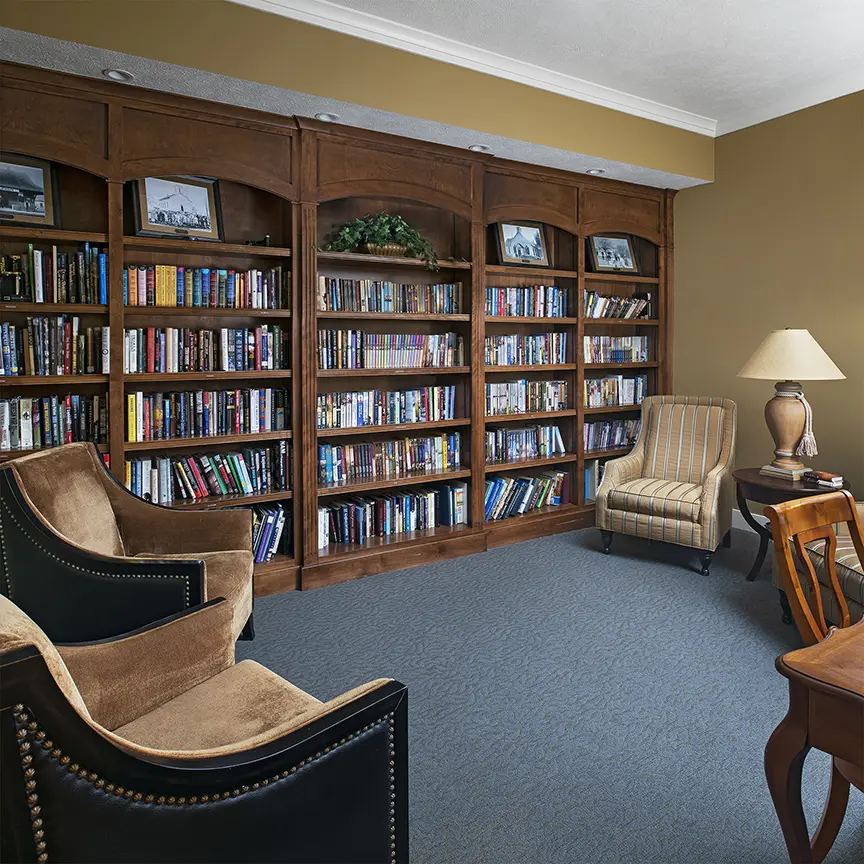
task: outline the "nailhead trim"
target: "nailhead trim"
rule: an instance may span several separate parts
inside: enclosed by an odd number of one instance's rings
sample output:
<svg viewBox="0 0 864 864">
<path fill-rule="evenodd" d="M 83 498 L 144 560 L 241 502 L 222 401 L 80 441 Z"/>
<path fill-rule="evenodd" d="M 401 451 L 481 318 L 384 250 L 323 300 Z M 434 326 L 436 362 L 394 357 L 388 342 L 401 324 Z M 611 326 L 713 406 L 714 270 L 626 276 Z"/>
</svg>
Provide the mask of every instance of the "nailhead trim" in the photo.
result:
<svg viewBox="0 0 864 864">
<path fill-rule="evenodd" d="M 79 566 L 54 554 L 32 537 L 28 533 L 16 518 L 14 514 L 2 500 L 0 500 L 0 508 L 7 513 L 23 536 L 46 555 L 63 565 L 79 572 L 102 577 L 117 578 L 158 579 L 179 579 L 185 583 L 185 596 L 187 607 L 190 602 L 190 583 L 188 575 L 167 573 L 116 573 L 93 570 Z M 5 538 L 3 532 L 3 525 L 2 514 L 0 514 L 0 546 L 3 550 L 3 562 L 9 599 L 12 599 L 5 553 Z"/>
<path fill-rule="evenodd" d="M 37 790 L 30 738 L 70 773 L 89 783 L 105 794 L 159 806 L 188 806 L 211 803 L 241 796 L 260 789 L 296 773 L 300 769 L 315 762 L 344 745 L 378 727 L 386 721 L 388 741 L 390 860 L 396 861 L 394 712 L 390 712 L 380 719 L 361 728 L 288 769 L 250 785 L 244 785 L 231 790 L 198 796 L 155 796 L 108 783 L 96 773 L 74 762 L 62 752 L 31 717 L 24 704 L 13 705 L 13 715 L 24 777 L 38 864 L 49 861 Z"/>
</svg>

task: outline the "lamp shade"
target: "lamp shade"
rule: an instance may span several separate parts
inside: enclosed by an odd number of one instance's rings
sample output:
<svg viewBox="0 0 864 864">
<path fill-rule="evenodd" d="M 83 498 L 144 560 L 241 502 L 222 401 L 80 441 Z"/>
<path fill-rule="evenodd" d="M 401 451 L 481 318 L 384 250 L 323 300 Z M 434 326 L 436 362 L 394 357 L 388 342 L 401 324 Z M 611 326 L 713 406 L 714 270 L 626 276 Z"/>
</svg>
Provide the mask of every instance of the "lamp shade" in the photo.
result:
<svg viewBox="0 0 864 864">
<path fill-rule="evenodd" d="M 846 378 L 812 336 L 807 329 L 785 329 L 772 331 L 764 340 L 742 368 L 737 377 L 778 381 L 828 380 Z"/>
</svg>

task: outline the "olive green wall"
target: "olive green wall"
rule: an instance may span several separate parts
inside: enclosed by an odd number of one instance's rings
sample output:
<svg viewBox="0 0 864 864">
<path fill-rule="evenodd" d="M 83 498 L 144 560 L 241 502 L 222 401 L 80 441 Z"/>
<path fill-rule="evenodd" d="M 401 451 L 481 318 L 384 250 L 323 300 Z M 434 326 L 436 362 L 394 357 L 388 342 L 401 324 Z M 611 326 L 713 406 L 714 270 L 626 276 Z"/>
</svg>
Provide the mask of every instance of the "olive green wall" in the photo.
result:
<svg viewBox="0 0 864 864">
<path fill-rule="evenodd" d="M 737 379 L 736 374 L 770 329 L 807 328 L 845 374 L 848 380 L 803 383 L 814 412 L 814 429 L 820 452 L 811 465 L 845 474 L 858 498 L 864 498 L 864 168 L 864 91 L 820 105 L 715 139 L 715 183 L 678 193 L 675 210 L 675 392 L 683 394 L 708 394 L 733 398 L 739 405 L 738 466 L 761 466 L 771 459 L 773 446 L 761 413 L 772 392 L 772 382 Z"/>
<path fill-rule="evenodd" d="M 0 5 L 0 26 L 172 63 L 419 118 L 705 180 L 713 177 L 713 138 L 410 53 L 221 0 L 4 0 Z"/>
</svg>

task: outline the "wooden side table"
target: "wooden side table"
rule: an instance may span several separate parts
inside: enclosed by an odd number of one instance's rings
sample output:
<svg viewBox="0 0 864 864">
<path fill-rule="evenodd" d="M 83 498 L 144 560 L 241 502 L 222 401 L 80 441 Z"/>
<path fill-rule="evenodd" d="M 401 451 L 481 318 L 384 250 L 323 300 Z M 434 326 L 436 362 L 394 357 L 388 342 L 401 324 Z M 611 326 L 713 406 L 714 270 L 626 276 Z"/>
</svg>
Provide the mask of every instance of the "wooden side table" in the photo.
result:
<svg viewBox="0 0 864 864">
<path fill-rule="evenodd" d="M 791 481 L 760 474 L 759 468 L 741 468 L 733 471 L 733 477 L 736 482 L 736 496 L 739 509 L 745 521 L 759 535 L 760 543 L 756 558 L 746 580 L 754 581 L 762 568 L 772 536 L 770 528 L 758 522 L 751 513 L 747 504 L 748 500 L 763 504 L 779 504 L 790 500 L 822 494 L 831 490 L 824 487 L 806 484 L 801 481 Z M 781 591 L 780 603 L 783 608 L 783 622 L 791 625 L 792 619 L 785 593 Z M 848 484 L 844 484 L 844 488 L 848 488 Z"/>
</svg>

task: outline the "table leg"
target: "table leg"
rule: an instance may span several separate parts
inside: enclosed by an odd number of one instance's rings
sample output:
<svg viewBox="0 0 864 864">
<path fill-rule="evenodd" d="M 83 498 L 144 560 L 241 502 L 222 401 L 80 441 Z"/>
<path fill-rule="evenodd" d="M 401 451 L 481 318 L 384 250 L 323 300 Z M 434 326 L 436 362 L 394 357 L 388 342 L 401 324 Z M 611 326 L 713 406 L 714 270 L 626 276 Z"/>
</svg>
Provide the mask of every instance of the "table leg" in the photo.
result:
<svg viewBox="0 0 864 864">
<path fill-rule="evenodd" d="M 772 536 L 770 530 L 755 520 L 749 510 L 746 500 L 743 495 L 740 485 L 736 485 L 736 494 L 738 506 L 743 518 L 747 523 L 760 537 L 760 543 L 756 558 L 752 567 L 747 577 L 747 581 L 754 581 L 758 575 L 764 562 L 767 553 L 768 543 Z"/>
</svg>

